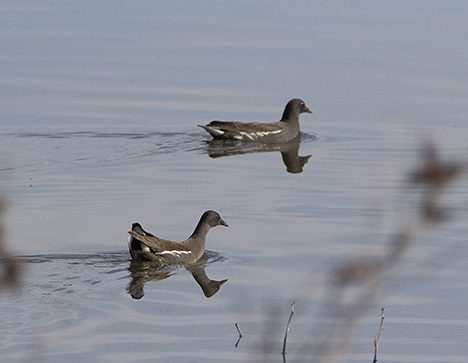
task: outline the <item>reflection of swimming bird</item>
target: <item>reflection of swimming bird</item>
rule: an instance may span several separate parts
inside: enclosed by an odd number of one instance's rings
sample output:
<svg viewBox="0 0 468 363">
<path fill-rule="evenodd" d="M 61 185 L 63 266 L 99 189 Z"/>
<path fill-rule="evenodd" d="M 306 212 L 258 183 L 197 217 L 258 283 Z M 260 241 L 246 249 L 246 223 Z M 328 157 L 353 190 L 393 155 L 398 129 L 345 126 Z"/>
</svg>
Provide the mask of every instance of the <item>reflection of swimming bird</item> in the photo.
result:
<svg viewBox="0 0 468 363">
<path fill-rule="evenodd" d="M 191 272 L 193 277 L 202 289 L 205 297 L 209 298 L 218 292 L 221 286 L 229 280 L 225 279 L 220 281 L 212 280 L 206 275 L 205 269 L 205 265 L 208 260 L 207 254 L 204 254 L 196 263 L 186 267 L 187 270 Z"/>
<path fill-rule="evenodd" d="M 220 225 L 229 226 L 220 216 L 216 211 L 206 211 L 202 216 L 192 235 L 187 239 L 181 242 L 173 242 L 159 238 L 143 230 L 139 223 L 132 224 L 132 231 L 127 232 L 131 235 L 128 237 L 129 250 L 131 255 L 134 260 L 156 262 L 162 266 L 169 265 L 186 265 L 194 263 L 202 256 L 205 251 L 205 241 L 208 231 L 213 227 Z"/>
<path fill-rule="evenodd" d="M 298 136 L 300 131 L 299 120 L 299 115 L 304 112 L 309 113 L 313 113 L 301 99 L 293 99 L 286 105 L 281 121 L 270 123 L 246 122 L 224 121 L 213 121 L 205 126 L 197 125 L 202 127 L 216 139 L 230 139 L 248 141 L 276 143 L 281 142 L 286 142 L 293 139 Z"/>
<path fill-rule="evenodd" d="M 177 270 L 170 270 L 166 267 L 162 269 L 157 268 L 150 262 L 132 260 L 130 264 L 129 270 L 131 274 L 131 280 L 127 286 L 127 290 L 134 299 L 141 299 L 144 295 L 144 287 L 147 282 L 157 280 L 163 280 L 168 278 Z M 205 297 L 209 298 L 216 294 L 222 285 L 228 281 L 227 279 L 219 281 L 210 279 L 205 272 L 205 267 L 209 262 L 210 257 L 213 263 L 213 257 L 217 256 L 216 253 L 207 251 L 209 253 L 204 253 L 198 261 L 185 267 L 192 275 L 203 291 Z"/>
<path fill-rule="evenodd" d="M 301 173 L 304 167 L 312 155 L 303 156 L 299 156 L 299 147 L 304 135 L 303 133 L 300 137 L 285 143 L 240 143 L 236 141 L 218 140 L 211 140 L 207 142 L 206 152 L 211 158 L 215 158 L 235 155 L 239 155 L 253 153 L 273 152 L 278 151 L 281 153 L 283 161 L 289 173 Z M 309 135 L 309 140 L 313 140 L 317 138 L 313 135 Z"/>
</svg>

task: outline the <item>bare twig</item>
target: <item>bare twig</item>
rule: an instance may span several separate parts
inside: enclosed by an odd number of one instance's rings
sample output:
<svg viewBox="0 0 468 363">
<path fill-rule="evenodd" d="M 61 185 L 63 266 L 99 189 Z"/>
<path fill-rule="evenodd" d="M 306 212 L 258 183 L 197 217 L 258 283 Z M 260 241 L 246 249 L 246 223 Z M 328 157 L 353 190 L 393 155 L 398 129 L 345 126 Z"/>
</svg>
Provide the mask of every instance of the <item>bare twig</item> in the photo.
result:
<svg viewBox="0 0 468 363">
<path fill-rule="evenodd" d="M 373 363 L 377 363 L 377 359 L 378 349 L 380 339 L 383 328 L 384 316 L 384 311 L 385 307 L 382 307 L 381 323 L 380 326 L 379 332 L 377 337 L 374 341 L 374 345 L 375 349 L 374 354 L 374 358 Z"/>
<path fill-rule="evenodd" d="M 284 340 L 283 349 L 282 354 L 285 355 L 286 353 L 286 345 L 287 341 L 288 333 L 290 329 L 290 325 L 292 317 L 294 313 L 294 309 L 295 301 L 291 303 L 291 313 L 288 321 L 286 330 Z"/>
<path fill-rule="evenodd" d="M 239 335 L 238 341 L 236 342 L 235 347 L 237 348 L 238 345 L 240 341 L 243 336 L 241 333 L 240 329 L 237 322 L 236 324 L 235 322 L 235 325 Z"/>
</svg>

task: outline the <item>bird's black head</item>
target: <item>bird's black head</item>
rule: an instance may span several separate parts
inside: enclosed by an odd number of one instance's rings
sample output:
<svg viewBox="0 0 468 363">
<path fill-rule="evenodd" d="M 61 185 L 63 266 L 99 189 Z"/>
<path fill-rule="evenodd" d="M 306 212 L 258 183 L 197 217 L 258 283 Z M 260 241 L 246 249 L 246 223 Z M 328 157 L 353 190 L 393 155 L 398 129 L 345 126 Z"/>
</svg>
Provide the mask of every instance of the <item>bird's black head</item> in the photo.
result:
<svg viewBox="0 0 468 363">
<path fill-rule="evenodd" d="M 283 121 L 298 118 L 298 116 L 302 113 L 312 113 L 312 112 L 305 104 L 303 100 L 299 99 L 295 98 L 295 99 L 290 100 L 286 106 L 281 120 Z"/>
<path fill-rule="evenodd" d="M 220 216 L 216 211 L 208 210 L 203 215 L 201 219 L 202 221 L 206 222 L 211 226 L 209 227 L 214 227 L 220 225 L 222 225 L 228 227 L 228 225 Z"/>
</svg>

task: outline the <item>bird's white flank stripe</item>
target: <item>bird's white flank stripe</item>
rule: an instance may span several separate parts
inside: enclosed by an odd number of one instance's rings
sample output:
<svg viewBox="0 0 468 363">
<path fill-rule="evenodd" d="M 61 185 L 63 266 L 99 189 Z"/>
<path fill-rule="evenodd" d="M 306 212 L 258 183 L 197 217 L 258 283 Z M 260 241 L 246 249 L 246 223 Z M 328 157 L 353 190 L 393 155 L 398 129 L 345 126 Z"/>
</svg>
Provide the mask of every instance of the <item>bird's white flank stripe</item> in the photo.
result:
<svg viewBox="0 0 468 363">
<path fill-rule="evenodd" d="M 254 137 L 254 135 L 244 132 L 240 132 L 240 134 L 244 137 L 248 138 L 253 141 L 254 139 L 253 135 Z M 255 138 L 257 138 L 256 135 Z"/>
<path fill-rule="evenodd" d="M 249 133 L 245 132 L 240 132 L 240 134 L 244 137 L 249 139 L 253 141 L 259 138 L 259 137 L 263 137 L 272 134 L 277 134 L 281 132 L 281 130 L 277 130 L 273 131 L 261 131 Z"/>
<path fill-rule="evenodd" d="M 273 131 L 269 131 L 261 132 L 265 135 L 272 134 L 276 134 L 281 132 L 281 130 L 277 130 Z"/>
<path fill-rule="evenodd" d="M 183 251 L 173 250 L 171 251 L 162 251 L 155 254 L 160 255 L 169 254 L 176 255 L 185 254 L 189 254 L 192 252 L 190 251 Z"/>
<path fill-rule="evenodd" d="M 224 133 L 226 132 L 216 127 L 208 127 L 212 132 L 218 136 L 226 134 Z"/>
</svg>

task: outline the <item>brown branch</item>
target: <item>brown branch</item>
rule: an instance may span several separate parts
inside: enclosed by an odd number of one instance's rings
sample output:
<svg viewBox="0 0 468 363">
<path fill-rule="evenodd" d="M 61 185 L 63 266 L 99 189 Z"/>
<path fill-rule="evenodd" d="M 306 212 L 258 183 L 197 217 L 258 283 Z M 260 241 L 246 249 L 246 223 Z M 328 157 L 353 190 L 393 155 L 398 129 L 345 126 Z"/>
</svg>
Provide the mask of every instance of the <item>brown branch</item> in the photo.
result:
<svg viewBox="0 0 468 363">
<path fill-rule="evenodd" d="M 294 309 L 295 301 L 291 304 L 291 313 L 288 321 L 286 330 L 284 339 L 283 350 L 282 352 L 283 356 L 286 354 L 286 345 L 287 341 L 288 333 L 290 329 L 291 320 L 294 313 Z"/>
<path fill-rule="evenodd" d="M 379 332 L 377 337 L 374 341 L 374 345 L 375 349 L 374 354 L 374 358 L 373 363 L 377 363 L 377 359 L 378 349 L 380 339 L 383 328 L 384 316 L 384 311 L 385 307 L 382 307 L 381 323 L 380 326 Z"/>
<path fill-rule="evenodd" d="M 4 220 L 3 218 L 7 205 L 6 199 L 2 196 L 0 196 L 0 291 L 4 288 L 13 287 L 18 286 L 21 281 L 21 277 L 22 267 L 19 261 L 7 248 L 5 240 L 5 228 L 3 224 Z"/>
</svg>

